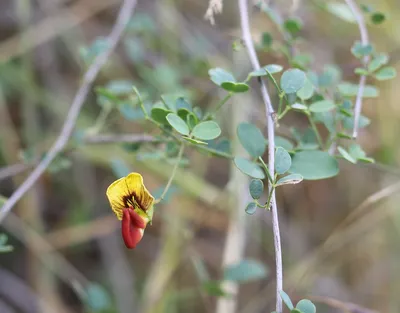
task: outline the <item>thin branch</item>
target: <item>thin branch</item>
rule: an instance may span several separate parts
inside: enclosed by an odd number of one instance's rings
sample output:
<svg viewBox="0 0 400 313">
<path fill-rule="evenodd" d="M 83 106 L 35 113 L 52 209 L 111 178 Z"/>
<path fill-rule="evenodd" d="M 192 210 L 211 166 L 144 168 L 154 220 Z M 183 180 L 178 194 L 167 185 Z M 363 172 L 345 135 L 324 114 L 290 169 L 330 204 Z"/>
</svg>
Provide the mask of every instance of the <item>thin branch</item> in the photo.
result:
<svg viewBox="0 0 400 313">
<path fill-rule="evenodd" d="M 81 109 L 88 94 L 91 86 L 102 67 L 107 61 L 114 50 L 136 6 L 137 0 L 125 0 L 121 7 L 115 24 L 107 40 L 108 44 L 107 49 L 97 56 L 83 77 L 83 81 L 75 96 L 59 136 L 46 155 L 24 182 L 12 195 L 0 210 L 0 223 L 11 210 L 14 206 L 35 183 L 40 177 L 55 158 L 65 147 L 72 133 Z"/>
<path fill-rule="evenodd" d="M 361 43 L 364 47 L 369 44 L 368 33 L 365 21 L 363 16 L 356 3 L 352 0 L 345 0 L 347 4 L 352 12 L 355 18 L 358 25 L 361 37 Z M 359 120 L 362 108 L 362 98 L 366 81 L 366 76 L 362 75 L 360 78 L 358 91 L 357 93 L 355 106 L 354 111 L 354 119 L 353 138 L 356 138 L 358 134 L 358 130 Z M 365 56 L 363 59 L 364 66 L 369 62 L 369 56 Z"/>
<path fill-rule="evenodd" d="M 19 163 L 0 168 L 0 181 L 1 181 L 9 177 L 11 177 L 19 174 L 23 172 L 31 167 L 31 165 L 26 164 L 22 163 Z"/>
<path fill-rule="evenodd" d="M 146 134 L 100 134 L 98 135 L 90 135 L 84 138 L 84 142 L 88 144 L 106 144 L 111 143 L 109 144 L 120 143 L 153 143 L 162 142 L 166 140 L 157 139 L 156 137 Z"/>
<path fill-rule="evenodd" d="M 272 215 L 274 240 L 276 269 L 276 313 L 282 313 L 282 300 L 280 296 L 280 292 L 283 287 L 283 273 L 282 262 L 281 245 L 278 215 L 275 194 L 271 184 L 269 184 L 269 192 L 271 193 Z M 274 121 L 273 117 L 274 113 L 270 97 L 265 84 L 260 78 L 261 92 L 265 106 L 268 131 L 268 161 L 269 173 L 271 177 L 275 177 L 274 172 L 275 141 L 274 128 Z M 249 56 L 251 62 L 254 70 L 258 70 L 260 66 L 251 35 L 249 23 L 248 8 L 247 0 L 238 0 L 240 15 L 242 34 Z"/>
</svg>

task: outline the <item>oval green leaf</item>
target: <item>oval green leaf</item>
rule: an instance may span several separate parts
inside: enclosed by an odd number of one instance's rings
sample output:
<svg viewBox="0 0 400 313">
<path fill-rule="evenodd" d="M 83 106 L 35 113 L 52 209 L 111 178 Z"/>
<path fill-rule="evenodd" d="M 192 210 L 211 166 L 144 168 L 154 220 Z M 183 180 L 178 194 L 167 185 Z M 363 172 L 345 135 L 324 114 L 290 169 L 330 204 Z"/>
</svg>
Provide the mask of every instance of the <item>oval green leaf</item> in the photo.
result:
<svg viewBox="0 0 400 313">
<path fill-rule="evenodd" d="M 183 135 L 189 135 L 189 128 L 185 122 L 184 120 L 183 120 L 177 115 L 173 113 L 169 113 L 166 117 L 167 120 L 170 125 L 179 133 Z"/>
<path fill-rule="evenodd" d="M 296 308 L 297 309 L 301 312 L 304 313 L 316 313 L 316 308 L 314 304 L 309 300 L 308 299 L 305 299 L 301 300 L 297 303 Z"/>
<path fill-rule="evenodd" d="M 322 101 L 318 101 L 311 104 L 309 108 L 310 111 L 315 113 L 320 112 L 326 112 L 332 110 L 334 107 L 335 109 L 335 104 L 330 100 L 320 100 Z"/>
<path fill-rule="evenodd" d="M 257 204 L 254 202 L 250 202 L 246 207 L 245 212 L 250 215 L 252 215 L 256 212 L 257 208 Z"/>
<path fill-rule="evenodd" d="M 285 149 L 281 147 L 277 147 L 276 151 L 275 152 L 275 169 L 276 173 L 280 175 L 283 174 L 288 171 L 291 166 L 292 160 L 291 162 L 291 158 L 289 154 Z"/>
<path fill-rule="evenodd" d="M 171 113 L 171 111 L 158 107 L 153 107 L 151 110 L 151 118 L 157 122 L 164 125 L 168 124 L 167 118 L 166 120 L 167 115 Z"/>
<path fill-rule="evenodd" d="M 211 140 L 216 138 L 221 134 L 221 130 L 219 126 L 216 122 L 212 121 L 208 121 L 197 124 L 193 129 L 192 134 L 193 136 L 202 140 Z"/>
<path fill-rule="evenodd" d="M 290 298 L 287 293 L 282 290 L 280 290 L 280 295 L 282 299 L 285 304 L 289 309 L 289 310 L 293 310 L 294 308 L 293 304 Z"/>
<path fill-rule="evenodd" d="M 396 77 L 397 73 L 396 69 L 393 67 L 388 66 L 382 68 L 375 73 L 374 77 L 378 80 L 382 81 L 383 80 L 387 80 L 392 79 Z"/>
<path fill-rule="evenodd" d="M 215 69 L 210 69 L 208 73 L 209 73 L 210 79 L 216 84 L 220 86 L 224 82 L 236 82 L 236 80 L 234 76 L 229 72 L 221 68 L 213 68 Z"/>
<path fill-rule="evenodd" d="M 338 149 L 339 153 L 343 156 L 343 158 L 352 163 L 355 164 L 357 163 L 357 160 L 352 157 L 344 148 L 339 146 Z"/>
<path fill-rule="evenodd" d="M 259 179 L 253 179 L 250 183 L 249 188 L 250 194 L 253 199 L 258 199 L 260 198 L 262 194 L 264 189 L 264 185 L 262 181 Z"/>
<path fill-rule="evenodd" d="M 228 91 L 236 93 L 242 93 L 248 91 L 249 87 L 247 84 L 243 83 L 227 82 L 223 82 L 221 85 L 222 88 Z"/>
<path fill-rule="evenodd" d="M 290 184 L 296 184 L 300 183 L 303 179 L 302 175 L 298 174 L 290 174 L 288 175 L 283 177 L 279 179 L 275 185 L 276 186 L 278 186 Z"/>
<path fill-rule="evenodd" d="M 263 179 L 265 178 L 265 174 L 261 167 L 254 163 L 246 159 L 239 157 L 235 157 L 234 159 L 234 163 L 239 170 L 245 174 L 253 178 Z"/>
<path fill-rule="evenodd" d="M 295 154 L 292 160 L 292 165 L 289 171 L 292 173 L 297 173 L 303 176 L 304 180 L 316 180 L 328 178 L 338 175 L 339 169 L 337 160 L 326 152 L 320 151 L 302 151 Z"/>
<path fill-rule="evenodd" d="M 300 99 L 304 100 L 308 100 L 309 99 L 313 96 L 314 92 L 314 86 L 311 81 L 307 78 L 306 79 L 303 87 L 297 91 L 297 95 Z"/>
<path fill-rule="evenodd" d="M 303 87 L 305 83 L 306 77 L 305 73 L 302 71 L 298 69 L 289 69 L 283 73 L 280 81 L 280 85 L 282 89 L 286 94 L 295 93 Z"/>
<path fill-rule="evenodd" d="M 261 131 L 258 127 L 253 124 L 249 123 L 240 123 L 237 128 L 237 133 L 239 140 L 242 145 L 246 150 L 252 157 L 257 158 L 263 155 L 265 151 L 266 147 L 266 140 Z"/>
</svg>

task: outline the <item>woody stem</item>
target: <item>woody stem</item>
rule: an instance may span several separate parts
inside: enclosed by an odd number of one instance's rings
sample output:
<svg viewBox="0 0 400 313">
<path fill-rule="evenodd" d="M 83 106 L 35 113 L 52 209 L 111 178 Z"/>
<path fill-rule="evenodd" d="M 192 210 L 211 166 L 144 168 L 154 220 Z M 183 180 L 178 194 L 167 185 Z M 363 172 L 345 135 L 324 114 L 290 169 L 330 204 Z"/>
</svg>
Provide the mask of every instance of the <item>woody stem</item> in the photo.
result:
<svg viewBox="0 0 400 313">
<path fill-rule="evenodd" d="M 162 201 L 166 195 L 170 187 L 175 176 L 183 155 L 185 145 L 183 144 L 181 144 L 180 149 L 178 153 L 177 159 L 170 177 L 164 190 L 159 199 L 156 200 L 155 203 L 158 203 Z"/>
</svg>

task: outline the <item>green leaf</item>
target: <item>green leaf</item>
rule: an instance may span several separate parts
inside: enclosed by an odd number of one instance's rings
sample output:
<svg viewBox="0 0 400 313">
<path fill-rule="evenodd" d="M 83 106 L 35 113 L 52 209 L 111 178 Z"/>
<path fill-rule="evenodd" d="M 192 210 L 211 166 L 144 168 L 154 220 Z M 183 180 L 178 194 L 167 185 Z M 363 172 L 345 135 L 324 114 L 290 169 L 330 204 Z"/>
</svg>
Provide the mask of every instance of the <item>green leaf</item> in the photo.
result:
<svg viewBox="0 0 400 313">
<path fill-rule="evenodd" d="M 264 190 L 264 186 L 263 182 L 259 179 L 252 179 L 250 183 L 249 188 L 250 194 L 253 199 L 259 199 L 261 196 Z"/>
<path fill-rule="evenodd" d="M 355 143 L 354 143 L 350 145 L 349 150 L 349 154 L 355 159 L 365 158 L 366 157 L 366 153 L 364 151 L 361 147 L 361 146 Z"/>
<path fill-rule="evenodd" d="M 287 139 L 283 137 L 279 136 L 275 136 L 275 146 L 277 147 L 281 147 L 288 151 L 293 150 L 294 146 L 293 146 L 292 142 L 291 142 Z"/>
<path fill-rule="evenodd" d="M 306 69 L 311 63 L 313 59 L 311 55 L 309 54 L 296 54 L 292 59 L 290 63 L 292 66 L 301 68 L 302 69 Z"/>
<path fill-rule="evenodd" d="M 296 18 L 290 18 L 285 21 L 283 26 L 286 31 L 293 35 L 295 35 L 302 29 L 303 25 L 302 21 L 300 19 Z"/>
<path fill-rule="evenodd" d="M 267 32 L 263 32 L 265 33 L 262 33 L 262 37 L 261 42 L 262 46 L 268 49 L 269 48 L 272 46 L 273 38 L 271 34 Z"/>
<path fill-rule="evenodd" d="M 224 280 L 233 281 L 241 283 L 244 283 L 261 279 L 267 276 L 268 272 L 266 267 L 261 263 L 255 260 L 249 259 L 245 259 L 236 264 L 233 264 L 225 268 L 223 276 Z"/>
<path fill-rule="evenodd" d="M 247 214 L 252 215 L 256 212 L 258 206 L 257 205 L 255 202 L 251 202 L 246 206 L 245 211 Z"/>
<path fill-rule="evenodd" d="M 297 309 L 301 312 L 304 313 L 316 313 L 316 308 L 314 304 L 309 300 L 305 299 L 301 300 L 297 303 L 296 308 Z"/>
<path fill-rule="evenodd" d="M 343 147 L 339 146 L 338 149 L 339 152 L 343 157 L 344 158 L 348 161 L 354 164 L 358 163 L 357 162 L 357 160 L 352 157 Z"/>
<path fill-rule="evenodd" d="M 234 163 L 239 170 L 245 174 L 253 178 L 263 179 L 265 178 L 265 174 L 261 167 L 254 163 L 246 159 L 239 157 L 235 157 L 234 159 Z"/>
<path fill-rule="evenodd" d="M 326 112 L 332 110 L 334 107 L 335 109 L 335 104 L 330 100 L 323 100 L 312 103 L 308 109 L 312 112 Z"/>
<path fill-rule="evenodd" d="M 299 90 L 305 85 L 306 77 L 305 73 L 302 71 L 298 69 L 289 69 L 283 73 L 280 81 L 280 85 L 282 89 L 286 94 L 295 93 Z"/>
<path fill-rule="evenodd" d="M 291 105 L 291 109 L 292 108 L 296 110 L 303 111 L 308 111 L 308 107 L 305 105 L 298 103 L 293 103 L 295 104 Z"/>
<path fill-rule="evenodd" d="M 353 130 L 354 126 L 354 118 L 352 117 L 344 117 L 343 120 L 343 127 L 348 130 Z M 364 128 L 370 124 L 370 119 L 362 115 L 360 115 L 359 119 L 358 128 Z"/>
<path fill-rule="evenodd" d="M 221 82 L 221 87 L 226 90 L 231 92 L 238 93 L 242 93 L 248 91 L 249 87 L 247 84 L 243 83 L 227 82 L 223 82 L 222 84 Z"/>
<path fill-rule="evenodd" d="M 387 80 L 395 78 L 397 74 L 396 68 L 387 66 L 382 68 L 375 73 L 374 77 L 378 80 L 382 81 L 383 80 Z"/>
<path fill-rule="evenodd" d="M 283 177 L 278 180 L 275 185 L 276 187 L 278 186 L 290 184 L 296 184 L 300 183 L 303 179 L 303 177 L 299 174 L 290 174 L 288 175 Z"/>
<path fill-rule="evenodd" d="M 204 283 L 203 283 L 202 287 L 208 295 L 218 297 L 227 297 L 229 294 L 225 291 L 223 289 L 221 285 L 221 282 L 215 281 L 208 281 Z"/>
<path fill-rule="evenodd" d="M 106 88 L 111 92 L 116 95 L 124 95 L 132 93 L 133 82 L 128 80 L 113 80 L 106 85 Z"/>
<path fill-rule="evenodd" d="M 245 149 L 252 157 L 257 158 L 263 155 L 265 151 L 266 147 L 266 140 L 263 135 L 259 128 L 253 124 L 249 123 L 240 123 L 237 128 L 237 134 L 240 142 Z"/>
<path fill-rule="evenodd" d="M 216 122 L 212 121 L 207 121 L 197 124 L 193 129 L 192 134 L 193 136 L 202 140 L 211 140 L 216 138 L 221 134 L 221 130 L 219 126 Z"/>
<path fill-rule="evenodd" d="M 345 133 L 339 132 L 335 135 L 339 138 L 348 139 L 353 139 L 353 138 L 352 136 Z"/>
<path fill-rule="evenodd" d="M 174 113 L 169 113 L 166 117 L 167 120 L 170 125 L 179 133 L 183 135 L 189 135 L 189 129 L 187 125 L 184 120 L 182 120 L 179 116 Z"/>
<path fill-rule="evenodd" d="M 320 151 L 302 151 L 297 153 L 296 153 L 292 159 L 292 165 L 289 171 L 292 173 L 297 173 L 303 176 L 304 180 L 316 180 L 328 178 L 338 175 L 339 169 L 337 160 L 326 152 Z"/>
<path fill-rule="evenodd" d="M 186 109 L 187 111 L 191 111 L 193 110 L 192 105 L 188 102 L 186 101 L 184 97 L 179 97 L 176 101 L 175 106 L 177 111 L 178 110 L 179 112 L 179 109 Z"/>
<path fill-rule="evenodd" d="M 288 171 L 291 166 L 291 159 L 290 155 L 284 148 L 280 147 L 278 147 L 275 152 L 275 169 L 276 173 L 280 175 L 283 174 Z"/>
<path fill-rule="evenodd" d="M 292 313 L 304 313 L 298 310 L 299 309 L 294 308 L 294 309 L 289 312 Z"/>
<path fill-rule="evenodd" d="M 373 48 L 371 44 L 363 45 L 360 41 L 356 41 L 353 45 L 351 49 L 352 54 L 356 57 L 358 58 L 362 58 L 362 57 L 371 55 L 373 52 Z"/>
<path fill-rule="evenodd" d="M 349 8 L 345 3 L 337 2 L 328 2 L 326 5 L 326 9 L 332 14 L 338 17 L 347 22 L 353 23 L 357 22 L 356 21 L 352 12 Z"/>
<path fill-rule="evenodd" d="M 371 72 L 373 72 L 380 68 L 382 66 L 387 64 L 389 60 L 389 58 L 387 54 L 385 54 L 381 53 L 381 54 L 376 55 L 371 61 L 368 66 L 368 70 Z"/>
<path fill-rule="evenodd" d="M 315 87 L 314 86 L 311 81 L 307 78 L 306 79 L 305 83 L 303 87 L 297 91 L 297 95 L 300 99 L 304 100 L 308 100 L 309 99 L 313 96 Z"/>
<path fill-rule="evenodd" d="M 273 64 L 269 64 L 257 70 L 251 72 L 249 75 L 250 76 L 256 77 L 257 76 L 267 76 L 269 72 L 270 75 L 281 72 L 283 68 L 281 65 Z"/>
<path fill-rule="evenodd" d="M 236 80 L 234 76 L 229 72 L 228 72 L 221 68 L 213 68 L 215 69 L 210 69 L 208 73 L 209 73 L 210 79 L 216 84 L 220 86 L 224 82 L 236 82 Z"/>
<path fill-rule="evenodd" d="M 191 130 L 192 129 L 198 124 L 198 121 L 199 123 L 197 116 L 195 114 L 191 112 L 192 113 L 190 113 L 186 116 L 186 120 L 187 124 Z"/>
<path fill-rule="evenodd" d="M 371 15 L 371 20 L 373 24 L 378 25 L 384 22 L 386 18 L 384 14 L 380 12 L 376 12 Z"/>
<path fill-rule="evenodd" d="M 151 118 L 157 122 L 163 125 L 169 124 L 166 118 L 168 114 L 172 113 L 170 112 L 172 111 L 168 110 L 158 107 L 153 107 L 151 110 Z"/>
<path fill-rule="evenodd" d="M 359 85 L 346 82 L 345 82 L 338 85 L 338 89 L 340 93 L 344 96 L 356 96 L 358 91 Z M 367 85 L 365 85 L 363 93 L 363 97 L 376 97 L 380 94 L 377 88 L 373 86 Z"/>
<path fill-rule="evenodd" d="M 289 310 L 293 310 L 294 308 L 293 304 L 289 296 L 282 290 L 280 290 L 280 295 L 282 299 L 285 304 L 289 309 Z"/>
<path fill-rule="evenodd" d="M 338 66 L 330 64 L 328 64 L 324 66 L 322 74 L 318 77 L 318 85 L 321 87 L 330 87 L 336 85 L 341 79 L 342 74 L 341 70 Z"/>
</svg>

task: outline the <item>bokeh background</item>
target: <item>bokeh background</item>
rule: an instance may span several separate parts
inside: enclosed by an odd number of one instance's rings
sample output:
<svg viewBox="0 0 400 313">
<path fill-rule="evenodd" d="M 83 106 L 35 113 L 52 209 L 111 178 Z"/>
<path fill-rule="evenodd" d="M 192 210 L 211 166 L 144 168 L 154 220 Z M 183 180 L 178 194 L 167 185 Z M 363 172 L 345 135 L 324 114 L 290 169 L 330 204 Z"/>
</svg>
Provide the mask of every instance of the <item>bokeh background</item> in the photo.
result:
<svg viewBox="0 0 400 313">
<path fill-rule="evenodd" d="M 168 200 L 157 207 L 153 225 L 147 228 L 143 240 L 135 250 L 126 250 L 120 237 L 120 225 L 111 211 L 104 192 L 112 181 L 131 171 L 142 172 L 147 188 L 156 194 L 165 185 L 173 166 L 174 160 L 152 146 L 135 151 L 135 146 L 118 143 L 84 143 L 69 147 L 18 204 L 0 227 L 0 231 L 7 234 L 14 251 L 0 255 L 0 312 L 200 312 L 237 312 L 250 313 L 274 311 L 274 254 L 270 213 L 261 210 L 252 216 L 245 215 L 244 209 L 248 200 L 247 179 L 227 160 L 209 156 L 191 149 L 186 154 L 188 165 L 179 171 Z M 282 236 L 284 269 L 284 288 L 295 301 L 307 297 L 316 303 L 318 312 L 399 312 L 400 306 L 399 189 L 400 133 L 399 78 L 378 84 L 380 97 L 364 101 L 363 112 L 372 123 L 361 131 L 358 141 L 377 163 L 365 165 L 340 162 L 341 173 L 335 178 L 280 188 L 277 194 Z M 0 6 L 0 195 L 9 197 L 57 136 L 82 76 L 92 57 L 102 49 L 102 37 L 109 34 L 121 2 L 116 0 L 1 0 Z M 240 44 L 239 18 L 236 1 L 224 1 L 223 13 L 215 16 L 215 26 L 203 19 L 209 1 L 181 0 L 140 1 L 120 44 L 95 82 L 95 86 L 134 84 L 152 102 L 158 101 L 161 94 L 173 91 L 184 91 L 193 103 L 206 110 L 225 95 L 208 79 L 208 68 L 224 67 L 243 78 L 251 70 L 245 50 Z M 334 14 L 324 9 L 323 1 L 287 0 L 283 1 L 265 1 L 282 17 L 299 16 L 304 24 L 299 51 L 313 54 L 312 69 L 321 71 L 326 63 L 340 66 L 347 81 L 358 81 L 353 72 L 359 62 L 350 54 L 350 47 L 359 37 L 357 25 L 346 19 L 346 9 Z M 128 106 L 104 110 L 94 91 L 89 96 L 79 117 L 73 141 L 86 131 L 104 134 L 153 134 L 154 128 L 138 119 L 137 112 Z M 266 131 L 263 106 L 256 83 L 251 93 L 235 96 L 217 116 L 225 137 L 230 139 L 235 153 L 242 154 L 234 132 L 239 121 L 252 121 Z M 397 68 L 400 54 L 400 3 L 394 0 L 365 1 L 386 14 L 387 20 L 379 26 L 369 25 L 370 37 L 378 51 L 386 51 L 391 57 L 390 64 Z M 221 280 L 225 267 L 242 259 L 251 259 L 262 263 L 268 273 L 264 278 L 239 285 L 238 292 L 232 298 L 219 298 L 216 284 L 206 282 Z M 283 39 L 268 15 L 253 7 L 250 11 L 254 39 L 260 48 L 262 32 L 270 32 L 278 45 Z M 299 115 L 289 114 L 277 129 L 278 135 L 290 137 L 289 126 L 306 127 L 306 121 Z M 277 63 L 289 67 L 284 55 L 261 48 L 259 54 L 261 64 Z M 228 284 L 221 287 L 235 294 L 235 286 Z"/>
</svg>

